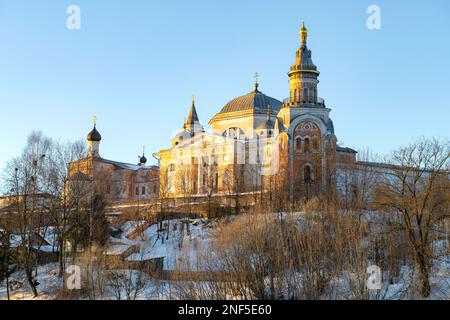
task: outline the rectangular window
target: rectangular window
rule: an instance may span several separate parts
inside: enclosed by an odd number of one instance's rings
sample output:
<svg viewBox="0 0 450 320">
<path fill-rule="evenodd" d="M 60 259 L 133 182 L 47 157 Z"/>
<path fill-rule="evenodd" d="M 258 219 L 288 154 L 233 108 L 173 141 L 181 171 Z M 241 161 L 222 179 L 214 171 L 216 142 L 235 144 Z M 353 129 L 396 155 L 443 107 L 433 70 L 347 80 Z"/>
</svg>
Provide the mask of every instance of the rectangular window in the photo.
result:
<svg viewBox="0 0 450 320">
<path fill-rule="evenodd" d="M 140 195 L 139 194 L 139 189 L 140 188 L 136 187 L 135 192 L 136 196 Z"/>
<path fill-rule="evenodd" d="M 146 191 L 146 189 L 144 185 L 142 188 L 142 195 L 145 195 Z"/>
</svg>

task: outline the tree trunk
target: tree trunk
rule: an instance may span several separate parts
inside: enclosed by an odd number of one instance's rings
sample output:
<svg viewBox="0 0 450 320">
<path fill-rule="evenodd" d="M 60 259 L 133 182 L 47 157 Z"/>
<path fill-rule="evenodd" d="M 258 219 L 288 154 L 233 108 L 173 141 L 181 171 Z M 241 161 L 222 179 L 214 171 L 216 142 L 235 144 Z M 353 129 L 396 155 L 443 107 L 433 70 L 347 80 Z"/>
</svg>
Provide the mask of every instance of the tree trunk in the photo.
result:
<svg viewBox="0 0 450 320">
<path fill-rule="evenodd" d="M 427 262 L 423 252 L 418 252 L 417 255 L 417 261 L 419 268 L 420 277 L 421 285 L 421 293 L 422 297 L 426 298 L 430 296 L 431 290 L 429 279 L 429 272 Z"/>
<path fill-rule="evenodd" d="M 64 273 L 64 240 L 61 240 L 61 243 L 59 245 L 59 276 L 62 277 L 63 277 Z"/>
<path fill-rule="evenodd" d="M 26 271 L 26 274 L 28 282 L 33 292 L 34 297 L 37 297 L 38 295 L 37 289 L 34 280 L 33 282 L 32 270 L 27 267 L 25 271 Z"/>
<path fill-rule="evenodd" d="M 7 270 L 6 278 L 6 282 L 7 296 L 7 300 L 10 300 L 10 288 L 9 279 L 9 275 L 8 271 L 10 270 Z"/>
</svg>

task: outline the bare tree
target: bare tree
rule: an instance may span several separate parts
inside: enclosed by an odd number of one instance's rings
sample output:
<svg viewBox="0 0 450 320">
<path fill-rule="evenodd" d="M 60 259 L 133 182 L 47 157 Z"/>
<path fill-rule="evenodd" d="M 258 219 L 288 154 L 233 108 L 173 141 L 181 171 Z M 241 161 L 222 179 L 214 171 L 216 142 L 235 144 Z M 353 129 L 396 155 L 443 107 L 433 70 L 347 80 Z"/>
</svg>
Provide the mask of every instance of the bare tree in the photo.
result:
<svg viewBox="0 0 450 320">
<path fill-rule="evenodd" d="M 435 139 L 422 139 L 412 144 L 394 151 L 388 159 L 389 165 L 382 176 L 382 180 L 377 190 L 377 201 L 392 214 L 392 218 L 389 222 L 392 230 L 402 231 L 406 232 L 413 253 L 421 283 L 421 293 L 423 297 L 429 297 L 431 289 L 429 280 L 430 274 L 430 264 L 433 254 L 430 248 L 431 241 L 436 240 L 436 227 L 441 221 L 449 219 L 449 192 L 448 165 L 450 146 L 448 141 L 442 142 Z"/>
<path fill-rule="evenodd" d="M 21 156 L 10 161 L 7 165 L 5 172 L 6 188 L 10 197 L 10 204 L 14 209 L 17 216 L 17 233 L 20 239 L 19 250 L 19 264 L 25 271 L 28 282 L 33 292 L 34 296 L 38 296 L 37 288 L 38 284 L 34 277 L 34 273 L 37 267 L 37 262 L 35 254 L 34 241 L 36 238 L 36 229 L 43 224 L 42 204 L 46 201 L 46 196 L 42 194 L 43 174 L 43 164 L 46 154 L 50 148 L 52 143 L 50 139 L 46 138 L 39 132 L 33 132 L 28 138 L 27 144 Z"/>
<path fill-rule="evenodd" d="M 5 221 L 1 221 L 0 228 L 0 283 L 6 280 L 6 285 L 7 299 L 10 300 L 10 276 L 15 272 L 15 268 L 14 263 L 15 260 L 10 240 L 11 236 L 11 232 L 12 230 L 10 225 Z"/>
<path fill-rule="evenodd" d="M 108 291 L 118 300 L 136 300 L 143 294 L 147 284 L 145 274 L 141 270 L 137 270 L 129 266 L 124 265 L 124 268 L 114 270 L 110 270 L 104 271 L 105 285 Z"/>
<path fill-rule="evenodd" d="M 84 142 L 80 141 L 79 142 L 63 144 L 55 142 L 47 154 L 43 172 L 43 190 L 51 196 L 44 206 L 51 217 L 55 232 L 59 256 L 60 276 L 62 276 L 65 269 L 66 253 L 69 248 L 65 247 L 70 240 L 70 230 L 73 218 L 79 208 L 80 200 L 80 196 L 85 196 L 86 188 L 80 189 L 81 184 L 77 180 L 82 177 L 81 161 L 86 155 L 86 148 Z"/>
</svg>

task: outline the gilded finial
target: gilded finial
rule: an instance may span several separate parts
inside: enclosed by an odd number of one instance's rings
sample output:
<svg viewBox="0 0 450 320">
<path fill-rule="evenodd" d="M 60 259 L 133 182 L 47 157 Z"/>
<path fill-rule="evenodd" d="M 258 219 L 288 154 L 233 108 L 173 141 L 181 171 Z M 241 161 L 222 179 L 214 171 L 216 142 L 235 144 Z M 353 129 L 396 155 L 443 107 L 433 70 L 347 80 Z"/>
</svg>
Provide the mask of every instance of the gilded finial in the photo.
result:
<svg viewBox="0 0 450 320">
<path fill-rule="evenodd" d="M 195 95 L 192 95 L 192 105 L 195 105 Z"/>
<path fill-rule="evenodd" d="M 302 25 L 300 32 L 301 46 L 301 47 L 305 47 L 308 35 L 308 31 L 306 27 L 304 22 L 303 20 Z"/>
<path fill-rule="evenodd" d="M 307 29 L 306 29 L 304 21 L 303 20 L 302 25 L 301 31 L 307 31 Z"/>
<path fill-rule="evenodd" d="M 97 120 L 97 118 L 94 114 L 93 120 L 94 128 L 96 126 Z"/>
</svg>

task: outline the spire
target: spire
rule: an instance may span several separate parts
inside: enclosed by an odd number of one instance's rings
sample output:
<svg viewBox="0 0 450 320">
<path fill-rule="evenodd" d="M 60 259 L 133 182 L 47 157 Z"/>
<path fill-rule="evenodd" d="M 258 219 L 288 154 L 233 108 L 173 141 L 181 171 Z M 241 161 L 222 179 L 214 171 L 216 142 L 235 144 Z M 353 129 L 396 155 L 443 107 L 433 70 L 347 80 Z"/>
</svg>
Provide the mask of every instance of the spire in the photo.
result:
<svg viewBox="0 0 450 320">
<path fill-rule="evenodd" d="M 192 99 L 192 103 L 186 122 L 185 120 L 184 130 L 191 132 L 192 136 L 197 132 L 202 132 L 203 128 L 200 123 L 197 113 L 195 105 L 195 98 L 194 95 Z"/>
<path fill-rule="evenodd" d="M 195 106 L 195 96 L 193 96 L 192 99 L 192 103 L 188 116 L 186 123 L 187 126 L 193 126 L 194 124 L 199 122 L 199 118 L 198 117 Z"/>
<path fill-rule="evenodd" d="M 301 48 L 305 48 L 307 43 L 308 31 L 306 27 L 304 21 L 300 30 L 300 34 Z"/>
</svg>

